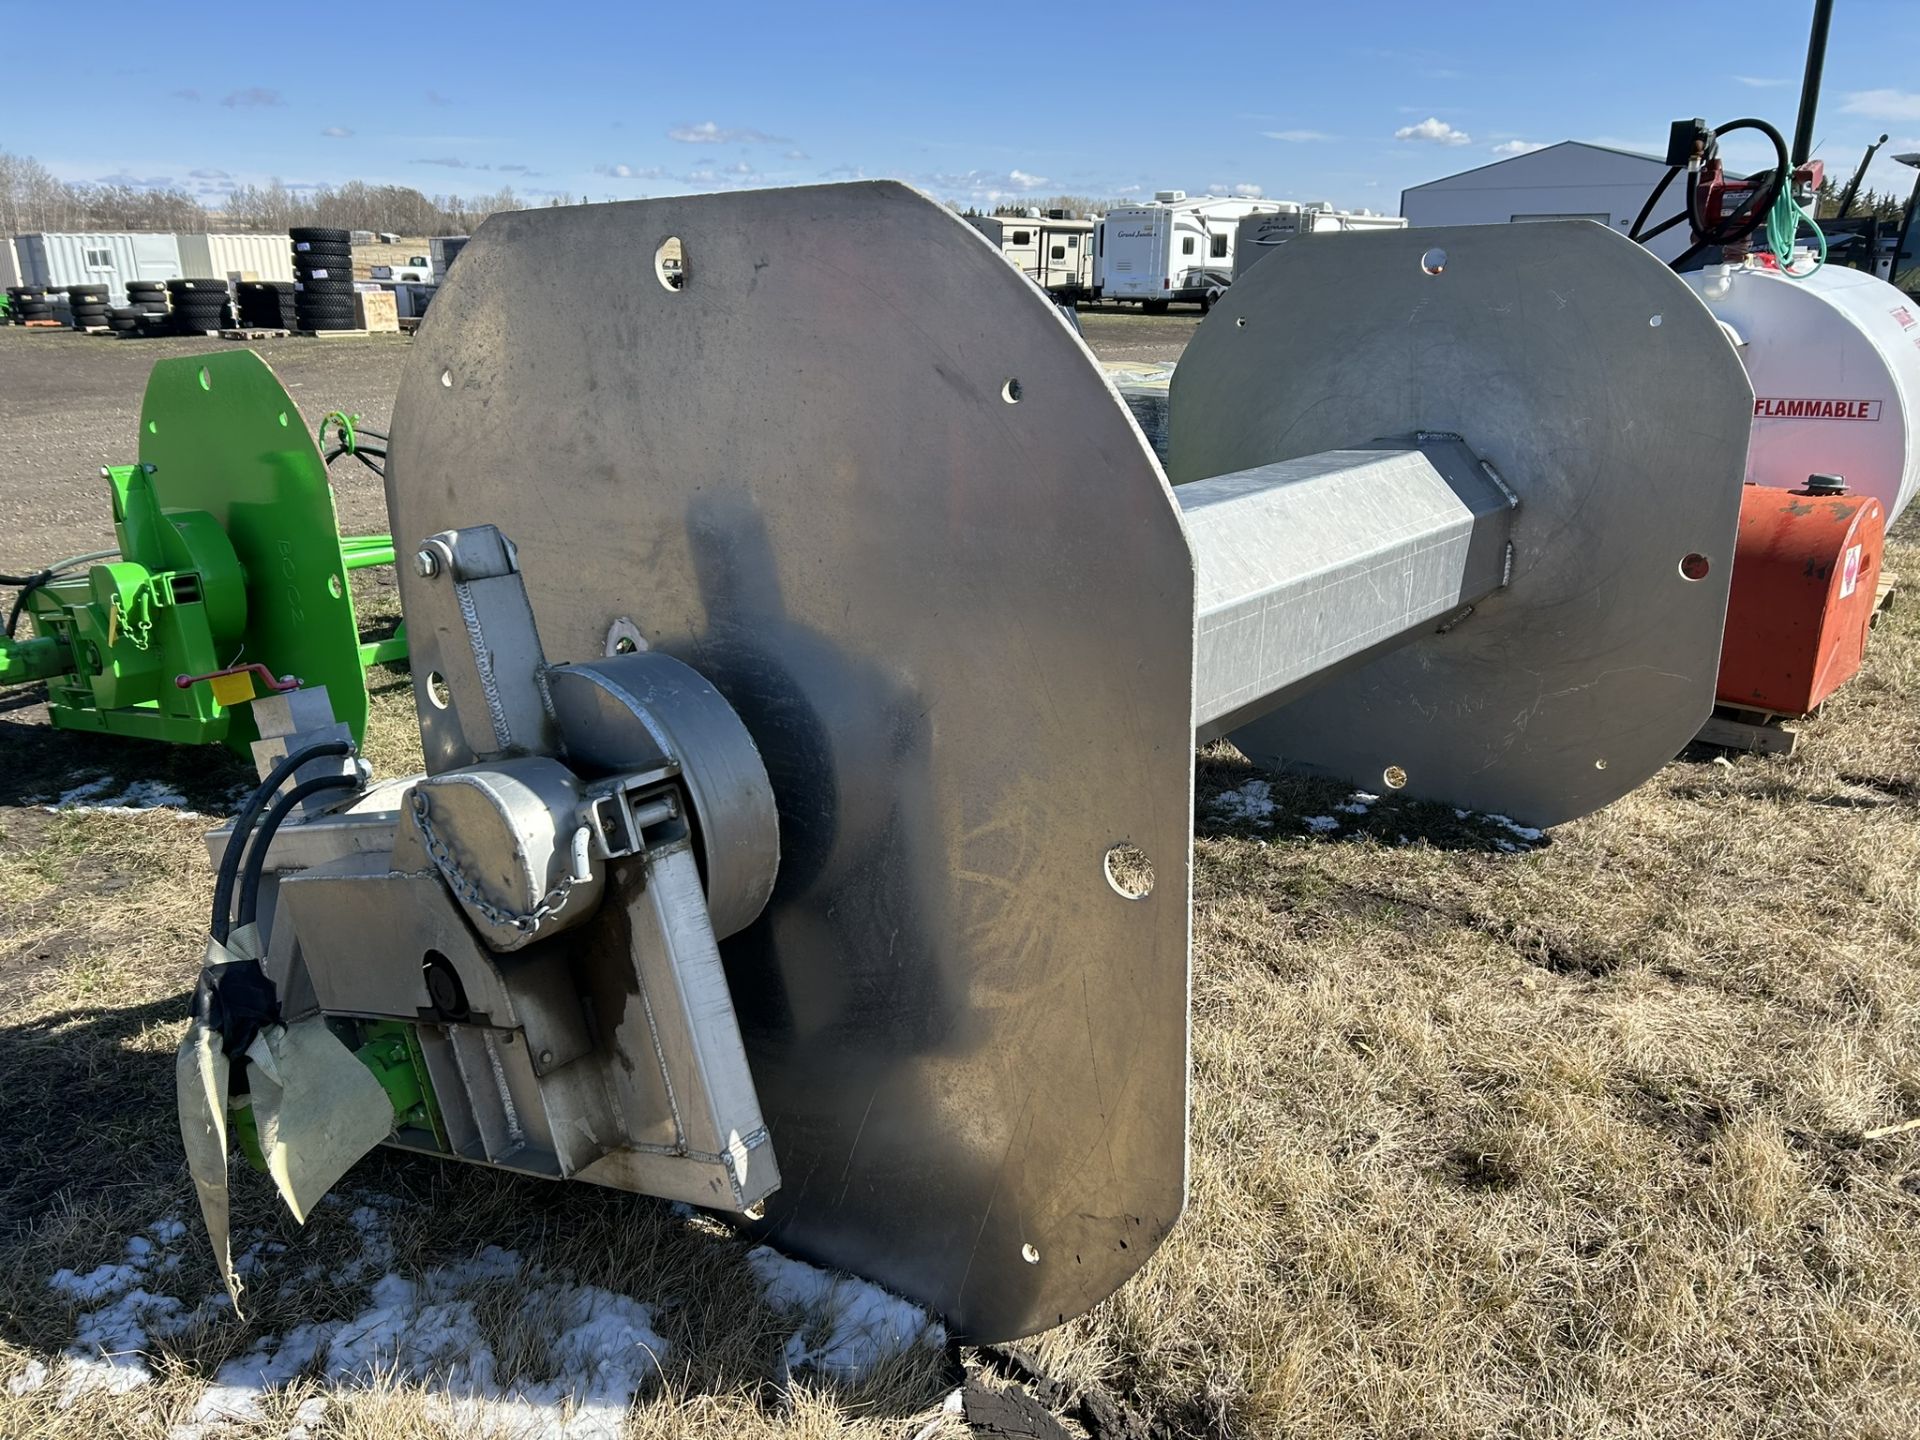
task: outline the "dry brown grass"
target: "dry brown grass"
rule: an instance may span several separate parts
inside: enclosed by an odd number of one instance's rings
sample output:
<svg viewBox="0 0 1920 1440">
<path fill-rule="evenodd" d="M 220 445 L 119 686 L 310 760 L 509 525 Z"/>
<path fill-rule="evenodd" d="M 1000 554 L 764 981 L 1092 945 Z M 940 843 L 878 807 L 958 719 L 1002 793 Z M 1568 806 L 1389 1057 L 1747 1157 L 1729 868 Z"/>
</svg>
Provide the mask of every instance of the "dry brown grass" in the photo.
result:
<svg viewBox="0 0 1920 1440">
<path fill-rule="evenodd" d="M 1277 780 L 1271 829 L 1208 820 L 1207 799 L 1251 773 L 1224 748 L 1202 760 L 1195 927 L 1193 1179 L 1189 1214 L 1140 1276 L 1100 1310 L 1035 1342 L 1042 1364 L 1069 1382 L 1109 1384 L 1174 1434 L 1408 1437 L 1913 1436 L 1920 1416 L 1920 1131 L 1869 1140 L 1866 1131 L 1920 1115 L 1920 604 L 1911 597 L 1877 633 L 1867 674 L 1832 704 L 1791 759 L 1681 760 L 1628 800 L 1523 854 L 1500 852 L 1492 828 L 1387 800 L 1329 840 L 1299 823 L 1344 797 L 1323 784 Z M 333 1275 L 284 1296 L 265 1284 L 251 1320 L 217 1319 L 160 1348 L 153 1387 L 61 1412 L 49 1391 L 9 1398 L 4 1382 L 70 1342 L 76 1309 L 45 1287 L 51 1271 L 113 1259 L 131 1231 L 190 1206 L 171 1116 L 171 1065 L 210 883 L 195 823 L 165 816 L 52 816 L 18 803 L 56 748 L 9 730 L 16 771 L 0 815 L 0 1096 L 0 1295 L 0 1436 L 165 1435 L 221 1361 L 306 1316 L 352 1313 L 364 1283 Z M 348 1183 L 404 1199 L 395 1267 L 413 1271 L 495 1242 L 656 1306 L 669 1372 L 629 1418 L 634 1436 L 913 1434 L 933 1418 L 949 1379 L 931 1353 L 853 1390 L 775 1383 L 788 1322 L 762 1310 L 738 1240 L 645 1200 L 376 1155 Z M 320 1434 L 384 1439 L 446 1432 L 417 1392 L 393 1388 L 335 1395 Z M 354 1237 L 337 1210 L 296 1231 L 250 1175 L 241 1181 L 239 1212 L 306 1262 L 348 1254 Z M 392 685 L 377 704 L 372 749 L 391 768 L 411 755 L 411 699 Z M 154 751 L 90 747 L 82 765 L 152 773 Z M 508 1295 L 493 1323 L 537 1367 L 539 1335 L 520 1334 Z M 1920 532 L 1910 525 L 1888 567 L 1920 578 Z M 214 1286 L 198 1260 L 176 1282 L 190 1302 Z M 300 1390 L 257 1433 L 283 1435 Z M 196 780 L 218 793 L 240 777 L 217 768 Z"/>
</svg>

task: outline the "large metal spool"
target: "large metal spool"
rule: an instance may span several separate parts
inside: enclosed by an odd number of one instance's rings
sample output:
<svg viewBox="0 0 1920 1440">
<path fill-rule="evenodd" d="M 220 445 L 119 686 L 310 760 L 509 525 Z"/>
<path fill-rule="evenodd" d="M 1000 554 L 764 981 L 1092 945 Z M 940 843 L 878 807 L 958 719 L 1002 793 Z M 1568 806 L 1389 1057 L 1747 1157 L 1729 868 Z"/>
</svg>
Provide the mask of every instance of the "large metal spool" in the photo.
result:
<svg viewBox="0 0 1920 1440">
<path fill-rule="evenodd" d="M 782 1174 L 763 1227 L 785 1249 L 870 1276 L 941 1310 L 964 1334 L 1011 1338 L 1085 1311 L 1139 1269 L 1184 1204 L 1196 561 L 1174 492 L 1086 349 L 1041 294 L 945 209 L 897 184 L 877 183 L 501 214 L 475 236 L 422 328 L 396 407 L 387 497 L 401 544 L 459 525 L 495 524 L 512 537 L 549 657 L 593 658 L 619 621 L 708 678 L 741 716 L 766 762 L 780 816 L 781 873 L 765 914 L 722 946 L 730 988 Z M 1597 227 L 1452 232 L 1443 276 L 1421 271 L 1423 240 L 1385 234 L 1291 243 L 1201 328 L 1175 399 L 1175 474 L 1191 479 L 1422 430 L 1459 431 L 1516 489 L 1514 585 L 1443 636 L 1352 669 L 1278 713 L 1315 716 L 1262 752 L 1336 767 L 1351 757 L 1404 764 L 1416 790 L 1550 819 L 1605 803 L 1669 756 L 1709 707 L 1751 395 L 1713 320 L 1661 266 Z M 1122 842 L 1145 851 L 1153 886 L 1129 899 L 1105 861 Z M 1703 583 L 1661 580 L 1693 549 L 1718 562 Z M 666 284 L 653 257 L 677 237 L 685 269 Z M 430 635 L 414 641 L 417 687 L 437 663 Z M 1671 363 L 1693 383 L 1690 398 L 1660 379 Z M 1578 720 L 1579 688 L 1610 720 Z M 1529 260 L 1551 232 L 1557 265 Z M 437 712 L 421 700 L 429 757 Z"/>
</svg>

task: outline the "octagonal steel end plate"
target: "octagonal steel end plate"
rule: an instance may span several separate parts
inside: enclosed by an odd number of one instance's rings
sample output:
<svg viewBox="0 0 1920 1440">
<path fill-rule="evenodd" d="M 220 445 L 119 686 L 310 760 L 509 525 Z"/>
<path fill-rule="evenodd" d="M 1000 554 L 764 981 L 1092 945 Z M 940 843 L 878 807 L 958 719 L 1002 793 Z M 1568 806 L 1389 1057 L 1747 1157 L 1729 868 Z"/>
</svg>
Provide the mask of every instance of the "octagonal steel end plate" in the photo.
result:
<svg viewBox="0 0 1920 1440">
<path fill-rule="evenodd" d="M 1176 484 L 1370 440 L 1427 430 L 1459 433 L 1521 499 L 1514 520 L 1512 581 L 1454 624 L 1331 681 L 1232 735 L 1255 762 L 1339 776 L 1375 792 L 1402 776 L 1406 793 L 1545 825 L 1587 814 L 1639 786 L 1695 736 L 1713 705 L 1753 397 L 1738 358 L 1711 314 L 1663 262 L 1599 224 L 1578 221 L 1311 237 L 1288 243 L 1239 280 L 1199 329 L 1172 381 L 1170 474 Z"/>
<path fill-rule="evenodd" d="M 1164 476 L 1084 347 L 1038 290 L 947 209 L 898 184 L 869 183 L 498 214 L 467 246 L 419 333 L 395 409 L 388 492 L 397 543 L 484 521 L 513 538 L 549 658 L 594 658 L 619 617 L 711 680 L 741 714 L 766 762 L 781 817 L 781 874 L 762 919 L 724 945 L 729 981 L 784 1180 L 763 1227 L 781 1248 L 865 1275 L 942 1311 L 962 1334 L 1011 1338 L 1085 1311 L 1139 1267 L 1182 1210 L 1185 1174 L 1193 566 Z M 1150 895 L 1124 899 L 1105 875 L 1104 856 L 1120 841 L 1143 848 L 1155 872 Z M 680 240 L 682 271 L 655 264 L 668 238 Z M 422 583 L 402 566 L 403 601 Z M 414 654 L 417 684 L 435 658 Z"/>
</svg>

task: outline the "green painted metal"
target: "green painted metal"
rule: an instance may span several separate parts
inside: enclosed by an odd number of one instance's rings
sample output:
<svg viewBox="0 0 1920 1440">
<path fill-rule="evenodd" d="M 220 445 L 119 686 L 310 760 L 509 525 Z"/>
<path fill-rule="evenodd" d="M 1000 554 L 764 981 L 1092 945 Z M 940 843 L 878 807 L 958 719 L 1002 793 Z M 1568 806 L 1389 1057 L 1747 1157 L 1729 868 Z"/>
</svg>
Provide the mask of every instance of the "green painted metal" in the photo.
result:
<svg viewBox="0 0 1920 1440">
<path fill-rule="evenodd" d="M 449 1154 L 451 1150 L 416 1027 L 405 1022 L 330 1020 L 328 1025 L 383 1086 L 394 1113 L 393 1134 L 418 1150 L 421 1137 L 431 1137 L 431 1148 Z M 266 1172 L 265 1158 L 259 1142 L 257 1122 L 249 1104 L 240 1104 L 229 1112 L 229 1130 L 238 1149 L 249 1165 L 261 1174 Z"/>
<path fill-rule="evenodd" d="M 219 656 L 242 644 L 247 616 L 246 577 L 223 531 L 206 512 L 166 507 L 153 474 L 143 466 L 121 466 L 106 471 L 121 558 L 72 572 L 33 591 L 25 605 L 38 639 L 55 641 L 63 653 L 60 674 L 47 674 L 49 713 L 56 727 L 190 744 L 226 739 L 231 728 L 227 714 L 203 688 L 180 690 L 174 677 L 221 667 Z"/>
<path fill-rule="evenodd" d="M 68 653 L 55 638 L 38 636 L 22 640 L 11 639 L 0 634 L 0 685 L 23 683 L 52 678 L 66 673 L 68 666 Z"/>
<path fill-rule="evenodd" d="M 445 1151 L 450 1148 L 415 1025 L 394 1021 L 362 1021 L 359 1026 L 361 1043 L 354 1053 L 381 1082 L 394 1106 L 396 1133 L 411 1130 L 432 1135 L 435 1148 Z"/>
<path fill-rule="evenodd" d="M 403 625 L 393 637 L 383 641 L 362 643 L 360 647 L 360 659 L 363 667 L 391 664 L 406 657 L 409 651 Z"/>
<path fill-rule="evenodd" d="M 189 744 L 222 742 L 243 755 L 257 732 L 248 703 L 223 704 L 207 684 L 178 687 L 175 679 L 254 663 L 326 688 L 335 713 L 359 738 L 367 720 L 364 667 L 405 657 L 404 626 L 393 639 L 361 645 L 348 579 L 350 571 L 394 562 L 390 535 L 340 537 L 325 462 L 286 391 L 256 353 L 238 350 L 158 362 L 151 375 L 140 417 L 140 464 L 106 469 L 119 550 L 62 563 L 61 573 L 25 598 L 34 637 L 0 643 L 0 684 L 47 681 L 49 714 L 57 727 Z"/>
<path fill-rule="evenodd" d="M 342 552 L 347 570 L 353 570 L 394 563 L 395 551 L 391 536 L 342 537 Z"/>
<path fill-rule="evenodd" d="M 297 675 L 305 685 L 325 685 L 335 714 L 358 738 L 364 731 L 367 705 L 356 622 L 326 463 L 294 404 L 265 362 L 251 350 L 232 351 L 158 361 L 150 377 L 140 417 L 140 460 L 153 468 L 153 481 L 167 508 L 203 511 L 223 530 L 246 576 L 247 623 L 240 653 L 222 653 L 216 664 L 183 673 L 257 661 L 279 674 Z M 227 745 L 241 752 L 257 734 L 249 707 L 228 712 Z"/>
</svg>

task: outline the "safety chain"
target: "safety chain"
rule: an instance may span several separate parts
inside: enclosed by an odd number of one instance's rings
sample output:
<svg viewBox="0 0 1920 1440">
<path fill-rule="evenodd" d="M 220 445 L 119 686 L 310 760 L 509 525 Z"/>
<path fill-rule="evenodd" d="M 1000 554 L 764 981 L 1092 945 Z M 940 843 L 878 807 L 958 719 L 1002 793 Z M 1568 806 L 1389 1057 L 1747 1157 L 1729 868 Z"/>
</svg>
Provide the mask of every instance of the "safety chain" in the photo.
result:
<svg viewBox="0 0 1920 1440">
<path fill-rule="evenodd" d="M 134 648 L 144 652 L 150 648 L 151 612 L 151 593 L 144 587 L 136 591 L 134 602 L 122 611 L 119 592 L 115 592 L 110 602 L 109 634 L 124 633 Z M 136 610 L 138 614 L 137 624 L 135 618 Z"/>
<path fill-rule="evenodd" d="M 570 872 L 543 897 L 531 913 L 522 915 L 495 906 L 461 873 L 453 856 L 430 824 L 426 797 L 416 789 L 412 797 L 412 817 L 428 854 L 455 895 L 493 924 L 510 927 L 520 933 L 530 935 L 536 932 L 542 922 L 563 908 L 577 880 Z"/>
</svg>

